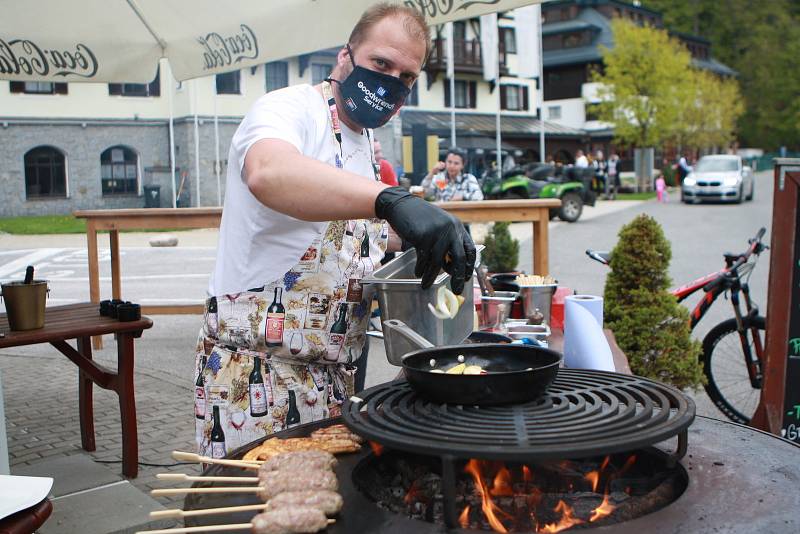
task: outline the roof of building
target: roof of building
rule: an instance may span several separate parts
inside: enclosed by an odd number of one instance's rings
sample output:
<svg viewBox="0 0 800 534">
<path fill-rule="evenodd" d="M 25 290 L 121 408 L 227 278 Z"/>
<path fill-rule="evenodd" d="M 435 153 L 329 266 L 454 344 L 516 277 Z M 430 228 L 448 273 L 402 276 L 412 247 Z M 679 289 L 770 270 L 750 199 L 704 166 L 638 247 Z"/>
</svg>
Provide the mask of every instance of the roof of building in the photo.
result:
<svg viewBox="0 0 800 534">
<path fill-rule="evenodd" d="M 403 108 L 400 113 L 403 123 L 404 134 L 410 134 L 412 126 L 416 124 L 425 124 L 431 132 L 441 136 L 449 136 L 451 126 L 451 114 L 446 112 L 422 111 Z M 466 134 L 495 134 L 496 116 L 492 114 L 456 112 L 456 131 Z M 501 115 L 501 131 L 503 135 L 513 136 L 530 135 L 538 135 L 541 127 L 540 121 L 533 117 Z M 544 121 L 545 136 L 580 137 L 586 135 L 582 130 L 560 125 L 552 122 Z"/>
<path fill-rule="evenodd" d="M 543 51 L 543 66 L 547 68 L 586 63 L 600 62 L 602 58 L 599 47 L 613 48 L 613 36 L 610 19 L 591 7 L 583 7 L 575 19 L 542 25 L 542 35 L 548 35 L 578 31 L 589 29 L 594 30 L 591 43 L 587 46 Z M 706 59 L 692 58 L 692 62 L 696 67 L 727 76 L 734 76 L 738 74 L 733 69 L 712 58 Z M 697 42 L 707 43 L 708 41 L 702 37 L 685 34 L 677 34 Z"/>
</svg>

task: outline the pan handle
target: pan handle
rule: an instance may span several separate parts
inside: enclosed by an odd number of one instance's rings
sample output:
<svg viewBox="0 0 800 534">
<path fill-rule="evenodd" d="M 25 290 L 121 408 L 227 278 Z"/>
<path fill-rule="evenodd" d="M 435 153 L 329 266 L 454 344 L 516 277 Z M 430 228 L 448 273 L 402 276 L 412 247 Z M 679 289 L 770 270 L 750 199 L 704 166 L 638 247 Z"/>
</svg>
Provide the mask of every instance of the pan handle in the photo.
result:
<svg viewBox="0 0 800 534">
<path fill-rule="evenodd" d="M 420 349 L 425 349 L 434 347 L 434 345 L 407 325 L 402 321 L 395 319 L 391 319 L 382 321 L 382 327 L 389 330 L 393 333 L 401 336 L 413 345 Z"/>
</svg>

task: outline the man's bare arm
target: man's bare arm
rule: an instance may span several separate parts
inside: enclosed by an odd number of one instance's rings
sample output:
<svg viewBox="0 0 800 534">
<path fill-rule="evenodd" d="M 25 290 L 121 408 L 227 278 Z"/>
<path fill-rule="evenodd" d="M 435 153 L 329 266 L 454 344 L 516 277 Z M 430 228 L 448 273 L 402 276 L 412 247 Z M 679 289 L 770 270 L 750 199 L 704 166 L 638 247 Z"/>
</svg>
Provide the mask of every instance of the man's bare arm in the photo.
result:
<svg viewBox="0 0 800 534">
<path fill-rule="evenodd" d="M 262 139 L 255 143 L 247 153 L 243 170 L 244 178 L 250 191 L 261 203 L 274 210 L 305 221 L 326 221 L 375 217 L 375 200 L 379 192 L 388 186 L 377 181 L 326 164 L 303 155 L 291 143 L 276 139 Z"/>
</svg>

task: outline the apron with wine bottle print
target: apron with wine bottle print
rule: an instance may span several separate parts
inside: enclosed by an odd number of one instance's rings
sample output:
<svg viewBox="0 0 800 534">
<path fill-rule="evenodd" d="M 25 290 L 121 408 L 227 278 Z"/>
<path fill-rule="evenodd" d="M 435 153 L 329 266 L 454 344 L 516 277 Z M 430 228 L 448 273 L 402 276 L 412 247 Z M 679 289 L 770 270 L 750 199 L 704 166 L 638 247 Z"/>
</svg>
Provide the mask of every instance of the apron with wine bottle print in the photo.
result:
<svg viewBox="0 0 800 534">
<path fill-rule="evenodd" d="M 195 397 L 196 441 L 199 454 L 221 457 L 239 447 L 272 433 L 300 424 L 340 415 L 342 402 L 353 394 L 354 362 L 362 354 L 373 294 L 369 286 L 362 286 L 361 280 L 370 275 L 385 253 L 388 237 L 388 224 L 379 218 L 330 222 L 297 262 L 282 278 L 262 287 L 236 294 L 220 295 L 207 300 L 203 327 L 197 345 L 195 367 Z"/>
</svg>

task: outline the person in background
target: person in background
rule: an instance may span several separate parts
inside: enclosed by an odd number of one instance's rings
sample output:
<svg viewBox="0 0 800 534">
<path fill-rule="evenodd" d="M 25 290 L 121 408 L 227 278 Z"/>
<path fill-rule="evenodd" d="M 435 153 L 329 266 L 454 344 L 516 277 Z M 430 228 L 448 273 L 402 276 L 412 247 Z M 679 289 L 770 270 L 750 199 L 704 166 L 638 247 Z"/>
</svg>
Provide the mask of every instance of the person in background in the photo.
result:
<svg viewBox="0 0 800 534">
<path fill-rule="evenodd" d="M 662 175 L 659 175 L 655 182 L 657 197 L 659 203 L 668 203 L 668 196 L 666 188 L 666 183 Z"/>
<path fill-rule="evenodd" d="M 608 199 L 612 200 L 616 198 L 617 191 L 620 184 L 619 175 L 619 157 L 616 153 L 612 152 L 607 163 L 607 181 L 609 185 L 608 194 Z"/>
<path fill-rule="evenodd" d="M 575 164 L 573 165 L 578 168 L 586 168 L 590 165 L 587 158 L 582 150 L 578 149 L 576 152 Z"/>
<path fill-rule="evenodd" d="M 381 182 L 390 186 L 397 186 L 399 185 L 396 174 L 390 162 L 383 156 L 381 143 L 375 139 L 373 146 L 374 148 L 375 159 L 379 166 L 379 171 Z"/>
<path fill-rule="evenodd" d="M 594 158 L 591 163 L 595 173 L 595 179 L 598 185 L 597 189 L 603 191 L 605 197 L 607 198 L 609 193 L 608 189 L 607 170 L 607 163 L 604 157 L 602 150 L 597 150 Z"/>
<path fill-rule="evenodd" d="M 691 172 L 692 168 L 689 165 L 686 158 L 684 156 L 680 156 L 679 160 L 674 167 L 677 172 L 678 182 L 681 186 L 686 176 Z"/>
<path fill-rule="evenodd" d="M 426 198 L 432 198 L 436 201 L 484 200 L 483 194 L 476 177 L 471 174 L 463 172 L 465 164 L 465 157 L 462 151 L 452 147 L 447 154 L 444 162 L 438 162 L 425 177 L 421 184 L 425 191 Z"/>
</svg>

